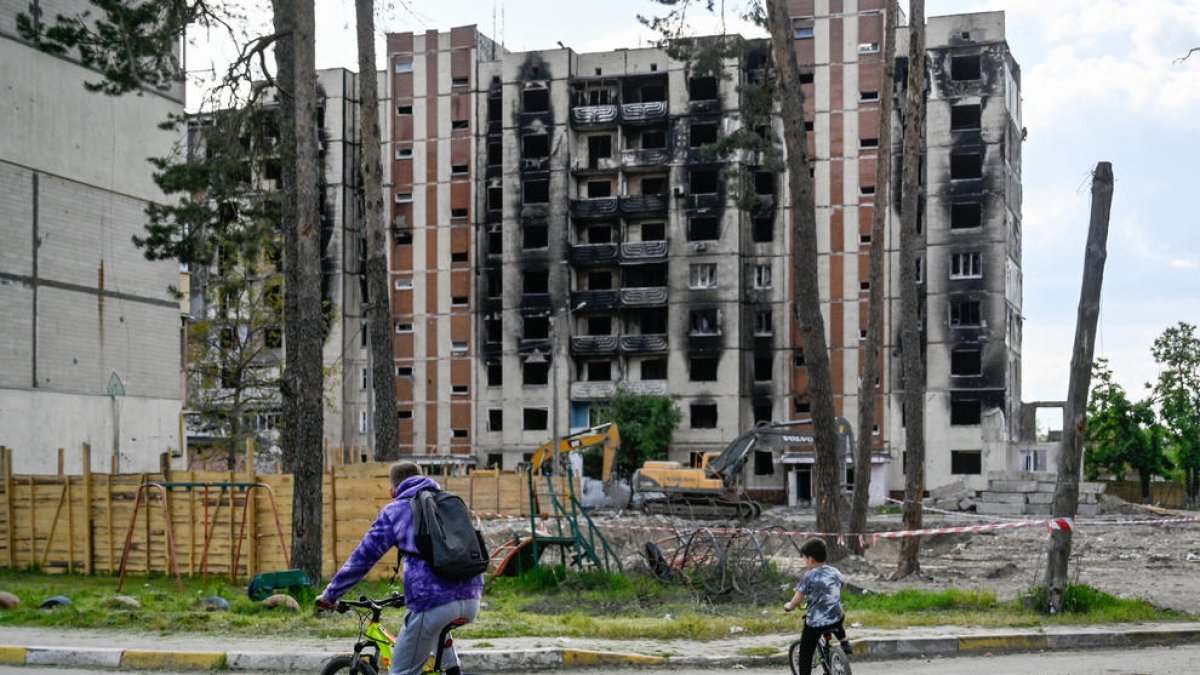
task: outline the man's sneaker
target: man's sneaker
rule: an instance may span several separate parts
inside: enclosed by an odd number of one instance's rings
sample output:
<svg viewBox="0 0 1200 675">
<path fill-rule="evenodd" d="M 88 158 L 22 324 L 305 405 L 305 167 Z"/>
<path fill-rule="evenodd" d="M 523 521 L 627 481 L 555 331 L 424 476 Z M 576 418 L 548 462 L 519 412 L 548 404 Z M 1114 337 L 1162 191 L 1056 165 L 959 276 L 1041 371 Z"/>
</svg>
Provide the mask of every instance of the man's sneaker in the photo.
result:
<svg viewBox="0 0 1200 675">
<path fill-rule="evenodd" d="M 843 651 L 846 655 L 850 655 L 854 652 L 851 643 L 847 640 L 842 640 L 841 645 Z"/>
</svg>

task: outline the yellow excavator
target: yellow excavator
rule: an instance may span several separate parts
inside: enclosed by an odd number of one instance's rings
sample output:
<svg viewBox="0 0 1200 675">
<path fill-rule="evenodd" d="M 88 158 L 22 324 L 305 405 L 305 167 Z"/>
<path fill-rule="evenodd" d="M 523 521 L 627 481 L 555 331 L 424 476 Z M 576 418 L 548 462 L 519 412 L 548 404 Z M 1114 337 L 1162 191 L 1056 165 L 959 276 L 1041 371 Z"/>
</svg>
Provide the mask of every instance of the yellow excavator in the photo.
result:
<svg viewBox="0 0 1200 675">
<path fill-rule="evenodd" d="M 808 424 L 808 419 L 794 422 L 761 424 L 735 438 L 720 452 L 707 452 L 702 455 L 700 467 L 687 467 L 676 461 L 647 461 L 632 475 L 631 486 L 635 500 L 646 512 L 696 518 L 734 518 L 745 520 L 756 518 L 761 514 L 761 505 L 745 495 L 741 481 L 742 468 L 752 450 L 771 450 L 777 453 L 790 452 L 812 452 L 814 444 L 813 433 L 790 428 L 798 424 Z M 849 450 L 851 442 L 850 424 L 841 417 L 835 419 L 836 451 L 844 456 Z"/>
<path fill-rule="evenodd" d="M 605 423 L 564 436 L 559 439 L 559 455 L 565 460 L 570 454 L 580 452 L 599 446 L 602 451 L 602 463 L 600 481 L 607 484 L 610 480 L 616 454 L 620 446 L 620 436 L 618 426 L 614 423 Z M 554 450 L 554 442 L 550 439 L 534 452 L 529 462 L 531 470 L 535 473 L 548 473 L 553 464 Z"/>
</svg>

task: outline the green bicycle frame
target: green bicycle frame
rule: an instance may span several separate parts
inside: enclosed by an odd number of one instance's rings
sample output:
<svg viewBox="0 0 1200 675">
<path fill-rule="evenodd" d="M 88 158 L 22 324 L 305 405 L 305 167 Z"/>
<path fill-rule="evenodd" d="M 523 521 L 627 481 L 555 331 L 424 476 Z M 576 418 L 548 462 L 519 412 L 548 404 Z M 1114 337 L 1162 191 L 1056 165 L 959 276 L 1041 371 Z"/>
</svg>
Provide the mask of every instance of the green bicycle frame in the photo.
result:
<svg viewBox="0 0 1200 675">
<path fill-rule="evenodd" d="M 387 672 L 390 668 L 396 638 L 379 623 L 375 622 L 368 622 L 363 634 L 366 639 L 359 646 L 365 646 L 366 641 L 376 647 L 381 672 Z"/>
</svg>

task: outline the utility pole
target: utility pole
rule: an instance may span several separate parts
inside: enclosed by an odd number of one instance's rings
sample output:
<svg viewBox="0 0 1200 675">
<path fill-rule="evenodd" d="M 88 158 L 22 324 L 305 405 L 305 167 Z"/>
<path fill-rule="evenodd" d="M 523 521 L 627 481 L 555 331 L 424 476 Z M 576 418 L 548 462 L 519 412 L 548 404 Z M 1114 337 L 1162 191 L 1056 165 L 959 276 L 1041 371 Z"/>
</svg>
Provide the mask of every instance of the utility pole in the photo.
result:
<svg viewBox="0 0 1200 675">
<path fill-rule="evenodd" d="M 1086 411 L 1093 363 L 1095 336 L 1106 255 L 1106 247 L 1113 188 L 1113 176 L 1111 162 L 1099 162 L 1093 173 L 1091 213 L 1085 255 L 1083 275 L 1064 418 L 1053 509 L 1054 519 L 1049 543 L 1045 587 L 1050 613 L 1061 613 L 1068 579 L 1068 567 L 1072 538 L 1071 522 L 1077 512 L 1083 440 L 1086 434 Z"/>
</svg>

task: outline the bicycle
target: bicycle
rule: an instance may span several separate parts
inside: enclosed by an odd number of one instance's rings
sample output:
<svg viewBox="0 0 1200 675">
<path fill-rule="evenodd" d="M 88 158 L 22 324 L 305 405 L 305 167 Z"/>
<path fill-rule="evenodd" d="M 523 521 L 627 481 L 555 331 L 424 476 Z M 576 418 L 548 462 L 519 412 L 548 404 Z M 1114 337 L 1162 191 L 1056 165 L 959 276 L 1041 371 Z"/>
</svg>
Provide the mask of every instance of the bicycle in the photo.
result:
<svg viewBox="0 0 1200 675">
<path fill-rule="evenodd" d="M 390 597 L 377 601 L 361 596 L 358 601 L 338 601 L 334 610 L 341 614 L 353 609 L 358 616 L 359 630 L 353 653 L 336 655 L 326 662 L 320 675 L 337 675 L 343 673 L 350 675 L 377 675 L 382 667 L 385 674 L 390 668 L 396 637 L 380 624 L 381 611 L 388 608 L 400 608 L 406 605 L 405 596 L 394 592 Z M 451 631 L 468 623 L 467 619 L 459 618 L 452 621 L 441 630 L 435 652 L 425 666 L 425 673 L 442 673 L 442 659 L 444 650 L 453 644 Z"/>
<path fill-rule="evenodd" d="M 828 630 L 823 632 L 817 643 L 816 648 L 813 653 L 812 673 L 820 672 L 826 675 L 852 675 L 849 659 L 833 630 Z M 793 675 L 798 675 L 800 671 L 800 639 L 791 643 L 788 656 L 789 667 Z"/>
</svg>

